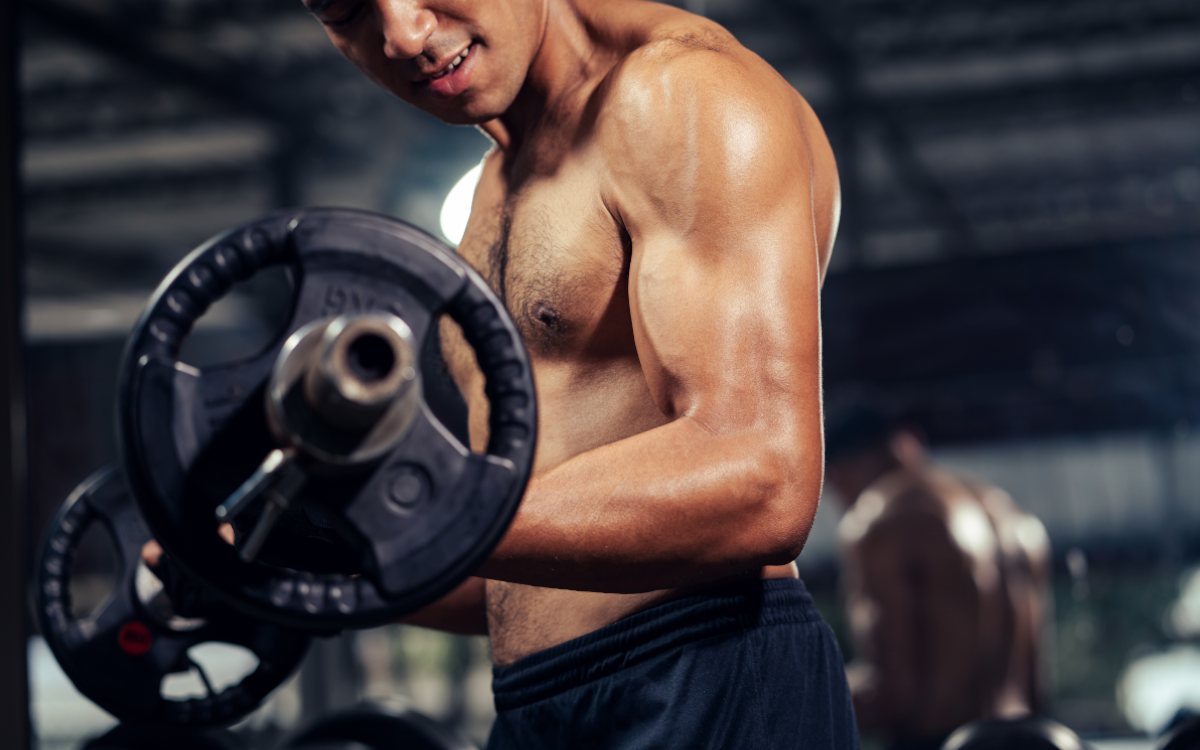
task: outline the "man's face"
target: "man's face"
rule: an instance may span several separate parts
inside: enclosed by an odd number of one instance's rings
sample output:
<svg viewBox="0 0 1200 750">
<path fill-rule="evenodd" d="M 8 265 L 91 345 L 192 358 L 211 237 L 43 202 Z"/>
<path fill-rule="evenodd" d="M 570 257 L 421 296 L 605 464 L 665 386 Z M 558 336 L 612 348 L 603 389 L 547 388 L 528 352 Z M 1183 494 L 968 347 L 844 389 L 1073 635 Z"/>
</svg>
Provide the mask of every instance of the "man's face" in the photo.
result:
<svg viewBox="0 0 1200 750">
<path fill-rule="evenodd" d="M 338 50 L 376 83 L 393 94 L 444 121 L 455 124 L 478 124 L 498 117 L 508 109 L 518 93 L 541 42 L 545 0 L 303 0 L 307 8 L 321 21 Z"/>
</svg>

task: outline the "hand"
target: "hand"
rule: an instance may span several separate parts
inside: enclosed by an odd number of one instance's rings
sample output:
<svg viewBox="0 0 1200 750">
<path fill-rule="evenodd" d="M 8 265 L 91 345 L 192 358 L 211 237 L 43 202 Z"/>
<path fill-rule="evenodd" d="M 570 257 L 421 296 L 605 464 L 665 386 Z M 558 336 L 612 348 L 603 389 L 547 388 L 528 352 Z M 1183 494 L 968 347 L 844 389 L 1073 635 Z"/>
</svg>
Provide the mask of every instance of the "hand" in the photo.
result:
<svg viewBox="0 0 1200 750">
<path fill-rule="evenodd" d="M 142 547 L 142 559 L 151 570 L 156 570 L 159 566 L 165 551 L 156 540 L 152 539 Z M 228 523 L 224 523 L 219 526 L 218 533 L 225 542 L 231 545 L 234 544 L 235 537 L 232 525 Z"/>
</svg>

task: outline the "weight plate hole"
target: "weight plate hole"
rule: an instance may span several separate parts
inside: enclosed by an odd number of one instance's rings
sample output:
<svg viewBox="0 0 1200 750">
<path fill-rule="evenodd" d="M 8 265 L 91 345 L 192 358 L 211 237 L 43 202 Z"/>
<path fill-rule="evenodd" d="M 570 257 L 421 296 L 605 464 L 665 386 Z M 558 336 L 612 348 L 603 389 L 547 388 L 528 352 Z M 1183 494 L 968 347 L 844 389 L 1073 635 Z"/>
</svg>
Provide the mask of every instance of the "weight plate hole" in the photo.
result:
<svg viewBox="0 0 1200 750">
<path fill-rule="evenodd" d="M 258 667 L 260 661 L 255 654 L 245 647 L 219 642 L 209 642 L 194 645 L 187 652 L 192 665 L 189 671 L 165 675 L 160 686 L 160 694 L 165 698 L 176 700 L 207 697 L 209 693 L 206 681 L 214 693 L 218 693 L 240 682 Z"/>
<path fill-rule="evenodd" d="M 248 279 L 234 284 L 230 291 L 211 305 L 184 339 L 179 356 L 180 360 L 195 367 L 206 368 L 252 359 L 277 343 L 287 333 L 286 327 L 290 319 L 294 292 L 290 268 L 284 264 L 263 269 Z"/>
<path fill-rule="evenodd" d="M 374 383 L 385 379 L 391 372 L 396 362 L 395 354 L 392 348 L 384 338 L 374 333 L 364 333 L 356 338 L 347 349 L 347 364 L 355 376 L 364 383 Z"/>
<path fill-rule="evenodd" d="M 465 355 L 473 357 L 458 325 L 448 316 L 442 315 L 432 325 L 424 343 L 420 358 L 420 364 L 424 398 L 432 413 L 460 443 L 466 446 L 470 445 L 468 429 L 468 411 L 464 397 L 453 379 L 442 351 L 442 331 Z"/>
<path fill-rule="evenodd" d="M 72 618 L 82 619 L 96 612 L 111 596 L 115 587 L 119 564 L 114 542 L 107 530 L 100 523 L 94 523 L 85 531 L 78 547 L 69 578 Z"/>
</svg>

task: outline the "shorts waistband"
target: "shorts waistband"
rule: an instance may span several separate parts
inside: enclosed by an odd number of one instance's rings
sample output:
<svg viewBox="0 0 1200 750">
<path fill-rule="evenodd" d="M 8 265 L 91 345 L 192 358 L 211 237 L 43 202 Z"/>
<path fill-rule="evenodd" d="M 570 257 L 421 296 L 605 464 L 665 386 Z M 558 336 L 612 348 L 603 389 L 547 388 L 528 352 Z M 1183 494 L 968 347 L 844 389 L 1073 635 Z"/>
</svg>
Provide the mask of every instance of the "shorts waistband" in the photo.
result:
<svg viewBox="0 0 1200 750">
<path fill-rule="evenodd" d="M 672 649 L 704 639 L 764 626 L 783 624 L 801 624 L 820 621 L 820 616 L 800 579 L 768 579 L 725 584 L 697 594 L 664 603 L 625 618 L 586 635 L 530 655 L 508 666 L 493 668 L 493 689 L 497 711 L 510 710 L 545 699 L 643 662 Z"/>
</svg>

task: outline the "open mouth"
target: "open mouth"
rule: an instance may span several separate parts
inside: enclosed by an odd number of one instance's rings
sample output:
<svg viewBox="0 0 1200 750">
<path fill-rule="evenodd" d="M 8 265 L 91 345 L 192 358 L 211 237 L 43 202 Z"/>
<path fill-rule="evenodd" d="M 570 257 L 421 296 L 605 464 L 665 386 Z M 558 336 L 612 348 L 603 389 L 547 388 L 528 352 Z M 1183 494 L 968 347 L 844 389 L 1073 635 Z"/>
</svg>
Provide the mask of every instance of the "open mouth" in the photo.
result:
<svg viewBox="0 0 1200 750">
<path fill-rule="evenodd" d="M 475 43 L 467 47 L 448 63 L 445 68 L 419 84 L 428 92 L 438 97 L 452 97 L 460 94 L 467 89 L 478 56 Z"/>
<path fill-rule="evenodd" d="M 469 55 L 474 48 L 474 44 L 467 46 L 459 55 L 458 54 L 444 70 L 429 78 L 429 80 L 437 80 L 452 74 L 462 63 Z"/>
</svg>

